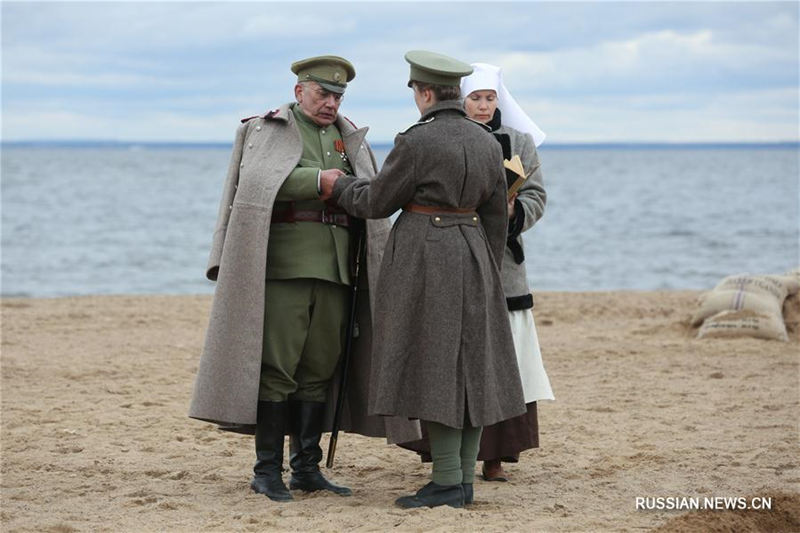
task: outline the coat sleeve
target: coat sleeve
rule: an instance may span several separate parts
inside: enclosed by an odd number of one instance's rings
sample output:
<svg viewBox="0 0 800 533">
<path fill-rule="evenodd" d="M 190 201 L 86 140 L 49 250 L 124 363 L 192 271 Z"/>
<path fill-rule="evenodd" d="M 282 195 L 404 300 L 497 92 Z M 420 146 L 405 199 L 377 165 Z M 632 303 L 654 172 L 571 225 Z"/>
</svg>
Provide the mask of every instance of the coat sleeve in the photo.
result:
<svg viewBox="0 0 800 533">
<path fill-rule="evenodd" d="M 211 250 L 206 272 L 206 278 L 216 282 L 230 215 L 239 179 L 239 170 L 242 157 L 242 149 L 247 128 L 247 124 L 242 124 L 237 130 L 227 174 L 224 185 L 217 220 L 213 237 Z"/>
<path fill-rule="evenodd" d="M 507 184 L 505 172 L 502 165 L 498 165 L 494 176 L 495 186 L 493 191 L 488 199 L 476 209 L 487 237 L 498 268 L 502 268 L 508 228 L 508 217 Z M 496 147 L 500 152 L 499 143 Z"/>
<path fill-rule="evenodd" d="M 344 209 L 353 216 L 371 219 L 387 217 L 405 205 L 413 197 L 415 190 L 414 153 L 409 141 L 405 136 L 398 135 L 395 140 L 395 146 L 387 157 L 381 170 L 375 178 L 371 180 L 346 176 L 339 178 L 334 187 L 332 198 Z"/>
<path fill-rule="evenodd" d="M 321 169 L 314 167 L 298 167 L 293 169 L 281 186 L 276 197 L 276 201 L 293 201 L 314 200 L 319 198 L 318 185 L 318 175 Z"/>
<path fill-rule="evenodd" d="M 541 167 L 538 167 L 534 173 L 527 179 L 519 190 L 517 200 L 521 205 L 524 216 L 521 226 L 520 232 L 527 231 L 543 216 L 546 202 L 546 192 L 543 183 Z M 527 172 L 537 167 L 540 163 L 538 154 L 531 135 L 526 133 L 523 137 L 523 144 L 520 157 Z"/>
</svg>

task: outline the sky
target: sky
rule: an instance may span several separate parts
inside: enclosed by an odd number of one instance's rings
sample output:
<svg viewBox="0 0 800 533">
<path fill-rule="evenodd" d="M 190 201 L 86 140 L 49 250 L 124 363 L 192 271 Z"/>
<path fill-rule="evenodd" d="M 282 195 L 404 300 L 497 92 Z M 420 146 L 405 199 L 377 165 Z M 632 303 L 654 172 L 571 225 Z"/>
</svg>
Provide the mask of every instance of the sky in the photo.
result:
<svg viewBox="0 0 800 533">
<path fill-rule="evenodd" d="M 508 89 L 553 143 L 674 142 L 800 142 L 798 61 L 800 3 L 796 2 L 75 2 L 2 2 L 2 140 L 7 141 L 36 140 L 85 140 L 167 142 L 231 142 L 240 118 L 261 113 L 292 100 L 295 77 L 289 69 L 293 60 L 331 53 L 348 58 L 357 69 L 340 110 L 359 126 L 370 125 L 369 140 L 374 143 L 388 142 L 419 117 L 407 83 L 408 65 L 402 57 L 410 49 L 429 49 L 469 62 L 486 62 L 502 66 Z"/>
</svg>

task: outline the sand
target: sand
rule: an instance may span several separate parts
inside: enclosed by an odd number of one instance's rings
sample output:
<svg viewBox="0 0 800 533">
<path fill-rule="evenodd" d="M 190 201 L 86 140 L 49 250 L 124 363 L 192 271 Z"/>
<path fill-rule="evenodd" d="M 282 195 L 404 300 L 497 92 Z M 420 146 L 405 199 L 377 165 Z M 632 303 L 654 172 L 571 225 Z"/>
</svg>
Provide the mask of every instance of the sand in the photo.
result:
<svg viewBox="0 0 800 533">
<path fill-rule="evenodd" d="M 225 433 L 186 416 L 211 299 L 205 296 L 111 296 L 52 299 L 7 299 L 2 301 L 2 444 L 1 518 L 3 531 L 382 531 L 449 531 L 461 529 L 492 531 L 678 531 L 800 531 L 799 346 L 800 302 L 788 299 L 785 311 L 791 342 L 746 339 L 695 339 L 689 321 L 698 292 L 675 292 L 538 293 L 536 315 L 544 358 L 557 400 L 539 405 L 541 449 L 523 452 L 520 463 L 508 466 L 509 483 L 475 482 L 475 505 L 465 509 L 440 508 L 408 511 L 393 507 L 393 500 L 428 482 L 428 466 L 421 465 L 414 454 L 377 440 L 344 433 L 340 438 L 336 465 L 325 474 L 355 490 L 352 497 L 297 493 L 295 502 L 279 505 L 249 491 L 253 438 Z M 772 511 L 734 511 L 636 510 L 636 498 L 697 498 L 721 497 L 772 497 Z"/>
</svg>

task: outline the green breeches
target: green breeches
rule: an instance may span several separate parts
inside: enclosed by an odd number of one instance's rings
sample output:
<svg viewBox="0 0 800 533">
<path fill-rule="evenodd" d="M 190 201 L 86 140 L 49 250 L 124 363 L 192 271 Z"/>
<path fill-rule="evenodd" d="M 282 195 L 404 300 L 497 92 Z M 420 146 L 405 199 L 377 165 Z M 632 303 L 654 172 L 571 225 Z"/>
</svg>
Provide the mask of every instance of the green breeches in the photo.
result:
<svg viewBox="0 0 800 533">
<path fill-rule="evenodd" d="M 350 290 L 348 286 L 316 279 L 302 278 L 301 279 L 267 280 L 266 287 L 264 330 L 259 396 L 259 400 L 278 402 L 294 399 L 302 401 L 325 402 L 328 385 L 341 355 L 347 320 L 346 313 Z"/>
<path fill-rule="evenodd" d="M 477 457 L 479 450 L 482 427 L 466 427 L 459 429 L 446 426 L 435 422 L 425 421 L 430 443 L 431 453 L 433 462 L 432 473 L 432 481 L 440 485 L 455 485 L 461 483 L 471 484 L 474 480 Z"/>
</svg>

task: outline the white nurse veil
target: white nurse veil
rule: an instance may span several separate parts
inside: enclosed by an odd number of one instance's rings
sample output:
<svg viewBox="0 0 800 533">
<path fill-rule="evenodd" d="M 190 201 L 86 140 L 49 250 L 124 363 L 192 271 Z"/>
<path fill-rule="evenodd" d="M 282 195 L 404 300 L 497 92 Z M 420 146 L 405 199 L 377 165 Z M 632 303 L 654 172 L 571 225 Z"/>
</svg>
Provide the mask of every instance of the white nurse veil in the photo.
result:
<svg viewBox="0 0 800 533">
<path fill-rule="evenodd" d="M 501 68 L 490 64 L 482 63 L 472 63 L 473 73 L 461 79 L 461 92 L 464 97 L 477 90 L 494 90 L 497 95 L 498 109 L 500 109 L 502 125 L 507 126 L 522 132 L 532 134 L 534 145 L 538 147 L 544 140 L 547 135 L 532 121 L 506 88 L 503 81 Z"/>
</svg>

